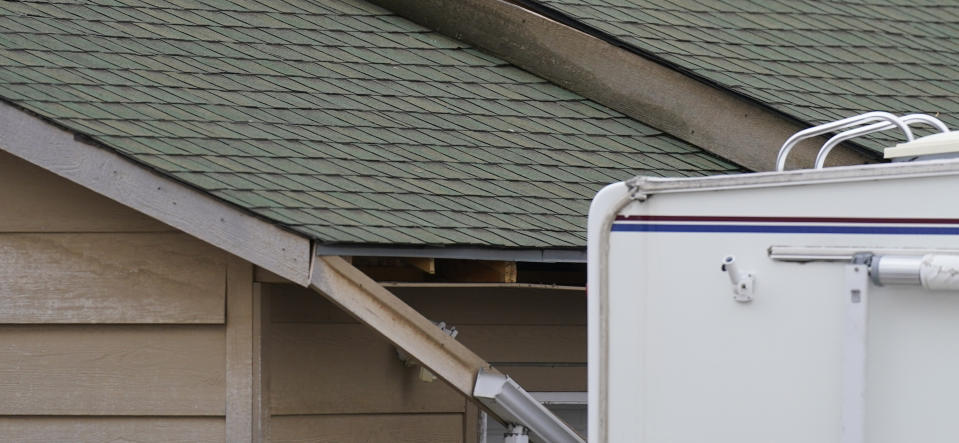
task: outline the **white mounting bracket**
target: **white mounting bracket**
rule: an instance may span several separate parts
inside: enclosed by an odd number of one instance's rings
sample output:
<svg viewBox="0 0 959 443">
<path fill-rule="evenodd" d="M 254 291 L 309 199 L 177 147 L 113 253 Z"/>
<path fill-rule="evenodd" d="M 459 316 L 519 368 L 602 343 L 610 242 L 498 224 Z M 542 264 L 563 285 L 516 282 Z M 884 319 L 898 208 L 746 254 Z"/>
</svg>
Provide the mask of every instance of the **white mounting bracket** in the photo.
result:
<svg viewBox="0 0 959 443">
<path fill-rule="evenodd" d="M 747 303 L 752 301 L 755 290 L 755 277 L 753 273 L 740 271 L 734 255 L 727 255 L 723 260 L 721 269 L 728 274 L 733 287 L 734 296 L 734 300 L 741 303 Z"/>
<path fill-rule="evenodd" d="M 504 443 L 529 443 L 529 429 L 524 426 L 520 425 L 510 425 L 507 427 L 507 431 L 504 435 Z"/>
</svg>

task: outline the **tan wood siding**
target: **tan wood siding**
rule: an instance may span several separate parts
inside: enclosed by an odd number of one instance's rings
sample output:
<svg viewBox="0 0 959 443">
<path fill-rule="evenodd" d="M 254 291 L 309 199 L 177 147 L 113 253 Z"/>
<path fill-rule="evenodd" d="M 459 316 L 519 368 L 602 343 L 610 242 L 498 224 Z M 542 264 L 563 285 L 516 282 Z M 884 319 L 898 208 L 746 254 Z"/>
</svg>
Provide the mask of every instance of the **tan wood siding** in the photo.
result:
<svg viewBox="0 0 959 443">
<path fill-rule="evenodd" d="M 407 368 L 398 358 L 395 347 L 362 324 L 331 325 L 327 324 L 279 324 L 272 324 L 272 339 L 270 343 L 271 372 L 270 393 L 272 414 L 315 414 L 413 412 L 462 412 L 464 398 L 442 382 L 424 383 L 418 379 L 418 368 Z"/>
<path fill-rule="evenodd" d="M 0 188 L 0 232 L 134 232 L 173 231 L 171 227 L 117 203 L 5 152 L 0 151 L 0 177 L 2 181 Z"/>
<path fill-rule="evenodd" d="M 206 417 L 0 417 L 0 441 L 27 443 L 54 443 L 58 442 L 85 443 L 115 442 L 160 443 L 224 442 L 224 422 L 222 418 Z"/>
<path fill-rule="evenodd" d="M 424 288 L 396 287 L 388 289 L 431 320 L 451 322 L 456 325 L 489 325 L 493 324 L 508 325 L 586 325 L 586 294 L 567 290 L 557 290 L 534 288 Z M 357 323 L 351 316 L 312 291 L 290 285 L 277 285 L 284 293 L 273 302 L 272 321 L 279 322 Z"/>
<path fill-rule="evenodd" d="M 263 268 L 256 266 L 254 273 L 254 281 L 260 283 L 277 283 L 288 284 L 292 283 L 292 282 L 269 271 Z"/>
<path fill-rule="evenodd" d="M 262 284 L 269 292 L 269 324 L 270 398 L 272 435 L 280 441 L 368 441 L 407 441 L 395 439 L 409 435 L 424 439 L 411 441 L 476 441 L 478 410 L 467 405 L 463 397 L 440 382 L 424 383 L 417 379 L 417 368 L 407 368 L 397 359 L 395 349 L 388 341 L 357 322 L 348 314 L 311 291 L 290 285 Z M 529 391 L 586 391 L 586 363 L 585 295 L 575 291 L 536 288 L 389 288 L 413 307 L 432 320 L 449 322 L 460 330 L 459 340 L 488 360 L 505 363 L 496 367 L 513 377 Z M 460 419 L 415 426 L 396 417 L 430 417 L 440 413 Z M 394 435 L 387 432 L 392 426 L 405 430 Z M 369 433 L 371 429 L 383 429 L 384 434 Z M 364 423 L 356 431 L 352 423 Z"/>
<path fill-rule="evenodd" d="M 223 415 L 225 398 L 224 369 L 224 335 L 222 326 L 2 326 L 0 330 L 0 415 Z"/>
<path fill-rule="evenodd" d="M 541 366 L 521 366 L 497 365 L 497 369 L 513 378 L 525 389 L 531 392 L 541 391 L 578 392 L 587 392 L 587 368 L 584 361 L 581 365 L 552 367 L 547 365 Z"/>
<path fill-rule="evenodd" d="M 0 234 L 0 295 L 4 302 L 0 304 L 0 323 L 224 323 L 225 254 L 206 244 L 183 234 L 173 233 L 106 233 L 100 234 Z"/>
<path fill-rule="evenodd" d="M 586 326 L 532 325 L 465 325 L 457 326 L 460 332 L 457 339 L 491 363 L 503 362 L 586 362 Z"/>
<path fill-rule="evenodd" d="M 586 325 L 586 291 L 580 292 L 565 290 L 530 288 L 393 288 L 392 291 L 426 316 L 436 321 L 446 320 L 458 325 Z"/>
<path fill-rule="evenodd" d="M 463 441 L 462 414 L 390 414 L 388 415 L 284 416 L 273 418 L 271 438 L 275 442 L 357 443 L 376 442 L 405 443 L 455 443 Z"/>
<path fill-rule="evenodd" d="M 187 234 L 9 154 L 0 151 L 0 338 L 0 441 L 37 442 L 89 442 L 112 441 L 215 442 L 252 440 L 253 428 L 253 324 L 252 265 Z M 232 301 L 229 329 L 225 327 L 228 301 Z M 231 414 L 232 433 L 227 434 L 227 409 Z"/>
</svg>

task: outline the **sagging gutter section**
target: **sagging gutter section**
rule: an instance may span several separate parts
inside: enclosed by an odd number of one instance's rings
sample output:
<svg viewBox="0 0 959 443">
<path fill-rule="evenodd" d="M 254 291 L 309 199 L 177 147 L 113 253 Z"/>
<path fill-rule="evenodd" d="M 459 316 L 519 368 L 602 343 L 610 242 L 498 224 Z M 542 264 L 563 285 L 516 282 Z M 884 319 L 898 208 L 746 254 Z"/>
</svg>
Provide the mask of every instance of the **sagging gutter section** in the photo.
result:
<svg viewBox="0 0 959 443">
<path fill-rule="evenodd" d="M 583 442 L 582 438 L 538 403 L 513 381 L 506 378 L 468 348 L 439 329 L 436 325 L 344 259 L 334 256 L 317 256 L 314 260 L 309 288 L 319 293 L 405 351 L 463 395 L 477 402 L 485 410 L 504 423 L 524 425 L 530 429 L 535 441 L 555 443 Z M 523 411 L 535 412 L 536 422 L 532 423 L 523 416 Z M 499 385 L 504 389 L 490 388 L 490 381 L 503 380 Z"/>
</svg>

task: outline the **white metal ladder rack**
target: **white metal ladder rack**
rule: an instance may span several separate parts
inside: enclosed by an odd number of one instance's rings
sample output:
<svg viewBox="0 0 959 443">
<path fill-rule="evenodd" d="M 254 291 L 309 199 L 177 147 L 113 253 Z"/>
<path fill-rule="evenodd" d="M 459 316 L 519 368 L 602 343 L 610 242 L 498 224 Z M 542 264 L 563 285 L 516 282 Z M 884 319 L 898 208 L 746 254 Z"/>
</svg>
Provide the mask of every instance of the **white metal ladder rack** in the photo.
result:
<svg viewBox="0 0 959 443">
<path fill-rule="evenodd" d="M 821 148 L 815 160 L 815 169 L 822 169 L 828 155 L 835 146 L 842 142 L 865 135 L 897 128 L 901 130 L 907 142 L 914 141 L 914 136 L 909 126 L 916 124 L 924 124 L 935 128 L 943 133 L 949 132 L 948 127 L 937 118 L 924 114 L 911 114 L 903 116 L 897 116 L 888 112 L 874 111 L 812 127 L 798 132 L 787 139 L 778 153 L 776 165 L 779 172 L 785 170 L 786 160 L 790 152 L 800 141 L 821 135 L 842 130 L 828 140 Z"/>
</svg>

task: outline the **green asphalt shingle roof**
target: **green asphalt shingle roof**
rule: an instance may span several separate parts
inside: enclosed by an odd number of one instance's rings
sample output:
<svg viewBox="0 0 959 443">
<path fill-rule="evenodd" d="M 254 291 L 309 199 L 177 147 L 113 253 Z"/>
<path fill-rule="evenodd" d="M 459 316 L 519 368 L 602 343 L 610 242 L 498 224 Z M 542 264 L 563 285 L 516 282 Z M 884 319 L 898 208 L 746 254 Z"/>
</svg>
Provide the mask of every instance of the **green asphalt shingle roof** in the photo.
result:
<svg viewBox="0 0 959 443">
<path fill-rule="evenodd" d="M 816 124 L 869 111 L 881 110 L 901 114 L 917 112 L 936 114 L 952 129 L 959 126 L 959 3 L 924 0 L 867 0 L 845 1 L 780 0 L 719 0 L 706 2 L 686 0 L 537 0 L 541 4 L 636 49 L 700 77 L 754 99 L 798 119 Z M 901 138 L 891 133 L 863 144 L 875 148 Z"/>
<path fill-rule="evenodd" d="M 133 159 L 323 243 L 402 245 L 460 245 L 538 248 L 584 247 L 585 216 L 590 198 L 602 185 L 638 174 L 692 176 L 741 171 L 732 164 L 440 34 L 434 33 L 370 4 L 358 0 L 294 1 L 99 0 L 90 2 L 54 1 L 0 2 L 0 98 L 89 137 Z"/>
</svg>

